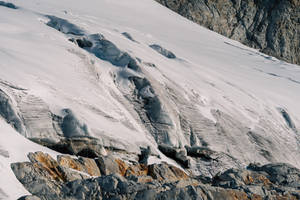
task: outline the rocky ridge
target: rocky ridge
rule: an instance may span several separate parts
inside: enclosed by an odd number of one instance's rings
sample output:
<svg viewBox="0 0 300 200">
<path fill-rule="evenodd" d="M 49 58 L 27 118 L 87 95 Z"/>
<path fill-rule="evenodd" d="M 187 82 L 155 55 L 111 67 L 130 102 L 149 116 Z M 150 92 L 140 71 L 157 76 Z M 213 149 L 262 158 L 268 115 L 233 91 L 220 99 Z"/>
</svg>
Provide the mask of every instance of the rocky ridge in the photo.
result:
<svg viewBox="0 0 300 200">
<path fill-rule="evenodd" d="M 158 2 L 185 17 L 212 30 L 232 39 L 239 41 L 247 46 L 261 50 L 264 53 L 277 58 L 291 63 L 300 64 L 300 9 L 300 0 L 269 0 L 265 1 L 247 0 L 246 1 L 240 0 L 215 0 L 211 1 L 203 0 L 155 0 Z"/>
<path fill-rule="evenodd" d="M 41 152 L 37 152 L 28 154 L 30 162 L 16 163 L 10 165 L 17 178 L 33 196 L 26 196 L 19 198 L 28 200 L 39 199 L 43 200 L 58 199 L 91 199 L 128 199 L 163 199 L 167 200 L 182 199 L 205 199 L 232 200 L 236 199 L 243 200 L 259 200 L 266 199 L 270 200 L 289 199 L 300 199 L 300 171 L 292 166 L 287 164 L 270 164 L 262 166 L 258 164 L 251 164 L 245 169 L 239 169 L 233 168 L 218 174 L 212 178 L 201 176 L 196 177 L 178 168 L 163 162 L 159 164 L 143 164 L 139 163 L 135 160 L 123 160 L 112 154 L 92 159 L 81 157 L 76 158 L 64 155 L 58 156 L 56 160 L 48 155 Z"/>
</svg>

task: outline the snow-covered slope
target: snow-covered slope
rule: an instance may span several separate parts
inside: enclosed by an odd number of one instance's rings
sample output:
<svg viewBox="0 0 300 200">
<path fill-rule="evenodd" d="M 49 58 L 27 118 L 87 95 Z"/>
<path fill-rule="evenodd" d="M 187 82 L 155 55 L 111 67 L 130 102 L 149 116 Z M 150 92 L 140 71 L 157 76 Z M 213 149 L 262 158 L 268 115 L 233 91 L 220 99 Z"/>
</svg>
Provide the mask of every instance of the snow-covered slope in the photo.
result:
<svg viewBox="0 0 300 200">
<path fill-rule="evenodd" d="M 0 119 L 1 134 L 0 147 L 0 178 L 1 176 L 0 183 L 0 199 L 17 199 L 25 194 L 29 194 L 22 185 L 16 178 L 10 167 L 10 163 L 28 161 L 28 158 L 26 157 L 27 153 L 32 152 L 39 151 L 43 151 L 53 156 L 58 154 L 46 148 L 36 144 L 28 140 L 15 131 L 15 130 L 4 121 Z"/>
<path fill-rule="evenodd" d="M 180 147 L 187 145 L 207 146 L 213 150 L 227 153 L 244 163 L 255 162 L 288 162 L 300 168 L 299 135 L 297 128 L 300 124 L 300 67 L 286 63 L 260 53 L 197 25 L 168 10 L 152 0 L 89 0 L 83 1 L 61 0 L 12 0 L 19 9 L 12 9 L 0 5 L 0 91 L 10 100 L 15 114 L 14 121 L 8 120 L 20 133 L 29 138 L 47 138 L 55 141 L 71 135 L 55 128 L 54 115 L 64 119 L 69 109 L 80 122 L 74 135 L 88 135 L 100 139 L 105 147 L 112 147 L 130 152 L 138 152 L 140 146 L 150 145 L 155 149 L 158 142 Z M 1 138 L 0 152 L 7 151 L 13 155 L 25 157 L 17 148 L 11 148 L 3 144 L 23 143 L 24 139 L 2 122 L 0 126 Z M 173 52 L 176 58 L 163 56 L 148 45 L 158 45 Z M 0 154 L 1 162 L 1 174 L 11 173 L 8 168 L 8 162 L 15 161 Z M 24 153 L 38 147 L 30 142 Z M 84 38 L 93 43 L 93 48 L 88 44 L 81 44 Z M 100 48 L 109 47 L 103 51 L 105 55 L 99 54 Z M 7 193 L 4 183 L 0 182 L 0 187 Z M 20 126 L 16 127 L 16 118 L 19 118 Z M 11 133 L 13 138 L 7 137 Z M 98 33 L 102 35 L 91 35 Z"/>
</svg>

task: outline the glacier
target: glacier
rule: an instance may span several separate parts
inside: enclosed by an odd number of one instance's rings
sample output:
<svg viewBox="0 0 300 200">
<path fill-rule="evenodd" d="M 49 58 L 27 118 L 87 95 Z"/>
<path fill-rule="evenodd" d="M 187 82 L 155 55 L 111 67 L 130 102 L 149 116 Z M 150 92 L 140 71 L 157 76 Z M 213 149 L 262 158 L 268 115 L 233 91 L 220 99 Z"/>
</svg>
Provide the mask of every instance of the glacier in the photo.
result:
<svg viewBox="0 0 300 200">
<path fill-rule="evenodd" d="M 158 145 L 165 144 L 178 148 L 194 146 L 206 147 L 233 157 L 238 161 L 239 165 L 245 166 L 252 162 L 268 163 L 273 162 L 285 162 L 300 168 L 300 104 L 300 69 L 298 65 L 289 64 L 259 52 L 193 23 L 151 0 L 94 0 L 82 1 L 60 0 L 11 0 L 17 9 L 13 9 L 0 3 L 0 113 L 2 117 L 0 125 L 1 138 L 0 143 L 0 199 L 15 199 L 27 193 L 14 176 L 9 167 L 10 163 L 25 160 L 27 152 L 41 150 L 57 155 L 54 151 L 25 139 L 57 142 L 65 138 L 76 136 L 97 138 L 105 149 L 110 148 L 138 155 L 141 147 L 150 146 L 157 156 L 152 158 L 156 163 L 163 159 L 172 162 L 159 151 Z M 195 160 L 191 165 L 194 173 L 203 173 Z M 65 128 L 59 128 L 65 122 Z"/>
</svg>

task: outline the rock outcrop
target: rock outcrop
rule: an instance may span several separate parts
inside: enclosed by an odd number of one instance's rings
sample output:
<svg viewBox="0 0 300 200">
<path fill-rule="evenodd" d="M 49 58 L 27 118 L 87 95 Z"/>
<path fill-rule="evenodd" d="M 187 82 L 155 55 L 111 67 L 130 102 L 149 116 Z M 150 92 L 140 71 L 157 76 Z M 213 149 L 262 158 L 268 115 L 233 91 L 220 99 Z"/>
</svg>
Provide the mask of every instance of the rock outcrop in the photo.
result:
<svg viewBox="0 0 300 200">
<path fill-rule="evenodd" d="M 237 40 L 250 47 L 256 48 L 269 55 L 273 56 L 291 63 L 300 64 L 300 48 L 300 2 L 297 0 L 272 0 L 262 1 L 248 0 L 244 1 L 240 0 L 214 0 L 210 1 L 200 0 L 155 0 L 183 16 L 191 20 L 212 30 L 232 39 Z"/>
<path fill-rule="evenodd" d="M 19 8 L 12 3 L 7 2 L 3 1 L 0 1 L 0 6 L 2 6 L 13 9 L 17 9 Z"/>
<path fill-rule="evenodd" d="M 11 167 L 17 178 L 33 196 L 27 196 L 19 198 L 21 199 L 37 199 L 48 200 L 56 198 L 69 200 L 80 199 L 145 199 L 162 199 L 166 200 L 183 199 L 208 199 L 229 200 L 239 199 L 243 200 L 264 199 L 299 199 L 300 195 L 300 171 L 292 166 L 285 164 L 270 164 L 262 166 L 257 164 L 250 164 L 247 169 L 230 169 L 217 175 L 211 179 L 206 181 L 198 177 L 193 176 L 174 166 L 164 163 L 147 165 L 125 161 L 112 155 L 91 159 L 79 157 L 78 159 L 67 156 L 58 156 L 58 162 L 50 156 L 41 152 L 38 152 L 27 155 L 31 162 L 17 163 L 13 163 Z"/>
</svg>

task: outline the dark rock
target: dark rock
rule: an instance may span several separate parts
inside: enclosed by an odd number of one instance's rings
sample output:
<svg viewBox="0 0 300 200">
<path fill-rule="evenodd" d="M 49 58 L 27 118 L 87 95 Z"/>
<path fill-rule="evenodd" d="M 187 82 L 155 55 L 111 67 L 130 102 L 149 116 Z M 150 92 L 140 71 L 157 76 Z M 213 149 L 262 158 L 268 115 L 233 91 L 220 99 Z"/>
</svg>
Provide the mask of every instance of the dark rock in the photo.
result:
<svg viewBox="0 0 300 200">
<path fill-rule="evenodd" d="M 13 9 L 17 9 L 19 8 L 12 3 L 4 2 L 5 1 L 0 1 L 0 6 L 2 6 Z"/>
<path fill-rule="evenodd" d="M 137 41 L 133 39 L 133 38 L 129 33 L 125 32 L 123 32 L 122 35 L 128 39 L 134 42 L 138 42 Z"/>
<path fill-rule="evenodd" d="M 243 169 L 230 169 L 214 177 L 212 181 L 208 180 L 202 183 L 203 178 L 193 178 L 180 169 L 166 163 L 154 164 L 148 166 L 127 164 L 122 160 L 107 156 L 96 160 L 99 164 L 103 176 L 94 178 L 80 177 L 74 174 L 73 179 L 67 179 L 64 170 L 70 168 L 78 172 L 82 172 L 93 174 L 98 168 L 93 160 L 89 159 L 73 159 L 67 156 L 59 156 L 59 162 L 57 162 L 47 154 L 40 152 L 28 154 L 28 156 L 31 162 L 17 163 L 13 163 L 11 167 L 17 178 L 29 192 L 36 196 L 24 196 L 19 199 L 34 199 L 50 200 L 55 199 L 78 200 L 83 199 L 96 200 L 120 199 L 118 200 L 157 199 L 163 200 L 186 199 L 236 200 L 289 199 L 299 199 L 300 195 L 300 191 L 294 183 L 300 181 L 295 179 L 295 174 L 298 175 L 300 171 L 291 166 L 283 164 L 273 164 L 261 166 L 252 164 L 249 170 Z M 272 182 L 267 178 L 273 178 Z"/>
<path fill-rule="evenodd" d="M 203 147 L 195 146 L 191 147 L 185 146 L 185 147 L 187 151 L 187 155 L 193 157 L 198 157 L 209 160 L 213 159 L 213 156 L 211 156 L 217 152 L 213 151 L 207 147 Z"/>
<path fill-rule="evenodd" d="M 195 22 L 221 34 L 225 36 L 239 41 L 246 45 L 259 49 L 264 53 L 295 64 L 300 64 L 299 48 L 300 44 L 299 20 L 300 12 L 300 2 L 297 0 L 286 0 L 282 1 L 272 0 L 263 1 L 249 0 L 221 0 L 207 1 L 185 0 L 155 0 L 185 17 Z"/>
<path fill-rule="evenodd" d="M 245 181 L 250 174 L 247 170 L 234 169 L 230 169 L 214 177 L 212 183 L 215 186 L 217 186 L 225 188 L 231 188 L 236 189 L 244 185 L 245 185 Z"/>
<path fill-rule="evenodd" d="M 53 177 L 47 170 L 36 164 L 34 164 L 29 162 L 26 162 L 22 163 L 15 163 L 11 164 L 11 167 L 16 177 L 30 193 L 39 197 L 45 195 L 53 199 L 59 199 L 59 197 L 61 193 L 61 179 Z"/>
<path fill-rule="evenodd" d="M 285 121 L 288 127 L 294 131 L 294 132 L 298 132 L 296 127 L 293 121 L 290 116 L 286 110 L 282 108 L 278 108 L 278 110 L 281 114 Z"/>
<path fill-rule="evenodd" d="M 262 167 L 257 166 L 253 167 L 253 165 L 247 168 L 259 172 L 266 172 L 267 174 L 268 179 L 273 183 L 278 185 L 300 189 L 300 170 L 296 168 L 291 165 L 284 163 L 278 163 L 276 164 L 269 164 L 261 166 Z"/>
<path fill-rule="evenodd" d="M 86 136 L 79 136 L 81 137 L 61 138 L 62 139 L 58 142 L 54 142 L 46 139 L 35 138 L 31 138 L 31 140 L 37 143 L 42 145 L 59 152 L 62 153 L 80 156 L 90 158 L 95 158 L 101 156 L 103 152 L 103 147 L 99 140 L 95 138 Z"/>
<path fill-rule="evenodd" d="M 148 163 L 148 159 L 151 154 L 151 150 L 149 145 L 147 148 L 141 148 L 141 154 L 137 156 L 139 156 L 139 163 L 147 165 Z"/>
<path fill-rule="evenodd" d="M 212 178 L 210 177 L 205 176 L 202 175 L 194 177 L 195 179 L 204 184 L 212 184 Z"/>
<path fill-rule="evenodd" d="M 75 41 L 79 47 L 83 48 L 97 57 L 103 60 L 107 61 L 116 66 L 121 67 L 126 67 L 135 71 L 140 71 L 140 68 L 138 64 L 134 58 L 132 57 L 126 52 L 121 51 L 115 44 L 108 40 L 101 34 L 93 34 L 82 37 L 80 37 L 69 39 L 74 42 Z"/>
<path fill-rule="evenodd" d="M 190 161 L 188 157 L 187 158 L 187 153 L 185 149 L 176 148 L 165 144 L 160 144 L 159 146 L 158 144 L 158 149 L 164 154 L 168 157 L 172 158 L 173 159 L 183 166 L 183 167 L 188 168 L 190 167 Z"/>
<path fill-rule="evenodd" d="M 151 44 L 153 45 L 150 45 L 150 47 L 159 53 L 167 58 L 171 59 L 175 59 L 176 58 L 175 54 L 168 50 L 164 48 L 159 45 L 155 44 Z"/>
<path fill-rule="evenodd" d="M 86 38 L 84 37 L 80 38 L 79 38 L 75 40 L 73 38 L 69 40 L 73 42 L 74 42 L 81 48 L 89 48 L 93 46 L 93 43 Z"/>
</svg>

